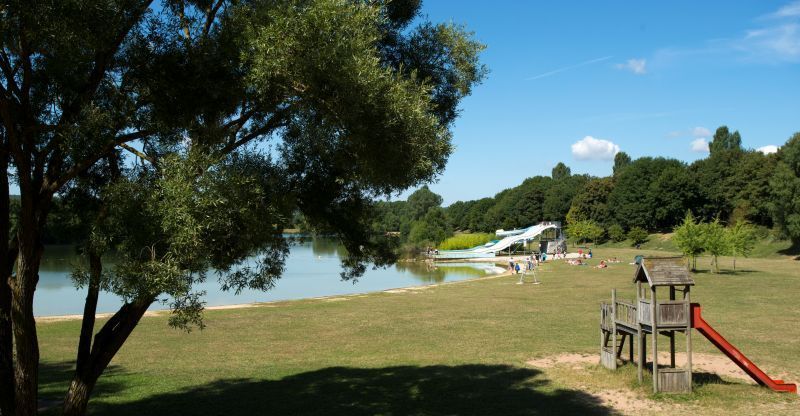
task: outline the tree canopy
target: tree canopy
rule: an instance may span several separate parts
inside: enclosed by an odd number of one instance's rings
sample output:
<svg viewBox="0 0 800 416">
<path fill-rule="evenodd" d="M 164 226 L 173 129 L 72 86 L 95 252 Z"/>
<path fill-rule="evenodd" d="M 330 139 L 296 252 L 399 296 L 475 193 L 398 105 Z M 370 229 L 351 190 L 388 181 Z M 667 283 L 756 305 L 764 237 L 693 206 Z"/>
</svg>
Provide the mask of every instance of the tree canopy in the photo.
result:
<svg viewBox="0 0 800 416">
<path fill-rule="evenodd" d="M 431 23 L 419 15 L 419 1 L 354 2 L 343 0 L 293 0 L 278 2 L 116 0 L 69 2 L 51 0 L 38 2 L 11 1 L 3 9 L 0 67 L 1 146 L 0 193 L 7 196 L 10 181 L 20 188 L 19 211 L 12 212 L 11 197 L 0 198 L 0 267 L 8 278 L 0 279 L 0 414 L 32 415 L 36 412 L 39 354 L 32 304 L 46 233 L 57 205 L 74 225 L 75 235 L 89 261 L 88 270 L 76 270 L 75 278 L 88 292 L 77 356 L 76 372 L 65 401 L 64 414 L 83 414 L 95 381 L 136 326 L 144 311 L 163 294 L 169 295 L 174 325 L 185 328 L 201 324 L 202 295 L 193 288 L 214 269 L 225 290 L 269 289 L 281 274 L 288 247 L 281 233 L 300 213 L 309 226 L 331 232 L 347 247 L 343 278 L 359 277 L 367 263 L 384 266 L 396 258 L 390 240 L 372 231 L 377 198 L 430 182 L 442 171 L 452 150 L 450 128 L 458 113 L 458 103 L 487 72 L 478 60 L 482 46 L 460 25 Z M 119 294 L 126 303 L 94 334 L 95 297 L 99 288 Z M 98 259 L 111 249 L 121 256 L 117 266 L 104 270 Z"/>
</svg>

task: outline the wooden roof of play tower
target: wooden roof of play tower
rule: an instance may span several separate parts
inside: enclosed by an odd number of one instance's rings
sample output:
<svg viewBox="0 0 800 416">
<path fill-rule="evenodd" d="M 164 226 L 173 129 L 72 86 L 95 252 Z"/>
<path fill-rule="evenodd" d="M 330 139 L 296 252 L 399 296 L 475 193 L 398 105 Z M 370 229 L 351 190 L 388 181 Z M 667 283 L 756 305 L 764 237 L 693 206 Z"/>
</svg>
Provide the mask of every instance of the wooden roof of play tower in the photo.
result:
<svg viewBox="0 0 800 416">
<path fill-rule="evenodd" d="M 694 282 L 690 275 L 684 259 L 681 257 L 645 257 L 638 265 L 635 275 L 634 282 L 640 281 L 648 283 L 651 287 L 660 286 L 679 286 L 694 285 Z"/>
</svg>

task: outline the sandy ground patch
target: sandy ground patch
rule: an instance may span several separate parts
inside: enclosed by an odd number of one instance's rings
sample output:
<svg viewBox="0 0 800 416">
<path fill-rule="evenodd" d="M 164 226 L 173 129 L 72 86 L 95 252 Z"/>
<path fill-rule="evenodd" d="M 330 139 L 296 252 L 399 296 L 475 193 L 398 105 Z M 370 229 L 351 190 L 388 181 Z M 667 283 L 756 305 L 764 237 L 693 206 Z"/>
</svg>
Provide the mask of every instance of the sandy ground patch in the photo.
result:
<svg viewBox="0 0 800 416">
<path fill-rule="evenodd" d="M 692 368 L 694 372 L 703 372 L 715 374 L 721 377 L 739 380 L 751 384 L 758 384 L 727 357 L 721 354 L 692 353 Z M 599 356 L 592 354 L 565 353 L 553 356 L 532 359 L 525 363 L 529 365 L 540 368 L 550 368 L 558 366 L 571 367 L 599 364 Z M 798 378 L 784 373 L 779 374 L 769 374 L 774 378 L 778 378 L 791 383 Z M 676 353 L 676 366 L 683 366 L 686 362 L 686 353 Z M 669 353 L 659 353 L 659 366 L 669 363 Z M 648 356 L 648 361 L 651 361 L 651 356 Z"/>
<path fill-rule="evenodd" d="M 624 389 L 616 390 L 603 390 L 591 393 L 601 399 L 602 403 L 623 413 L 632 415 L 650 412 L 659 413 L 668 409 L 672 412 L 676 411 L 682 406 L 674 404 L 666 405 L 642 396 L 633 391 Z M 692 367 L 694 372 L 702 372 L 715 374 L 721 377 L 732 379 L 754 385 L 758 384 L 727 357 L 721 354 L 693 353 L 692 358 Z M 544 369 L 558 367 L 567 368 L 577 371 L 584 371 L 589 366 L 599 364 L 599 355 L 593 354 L 566 353 L 532 359 L 526 362 L 527 365 Z M 774 378 L 784 379 L 785 381 L 794 382 L 797 378 L 782 373 L 770 375 Z M 676 354 L 676 366 L 686 365 L 686 354 Z M 659 361 L 661 365 L 669 363 L 670 358 L 668 353 L 659 353 Z M 651 361 L 650 355 L 647 361 Z"/>
<path fill-rule="evenodd" d="M 603 405 L 611 407 L 625 414 L 636 415 L 647 412 L 660 412 L 664 410 L 664 406 L 652 400 L 638 396 L 637 394 L 629 390 L 604 390 L 593 394 L 601 400 Z M 670 409 L 674 411 L 680 406 L 670 405 Z"/>
</svg>

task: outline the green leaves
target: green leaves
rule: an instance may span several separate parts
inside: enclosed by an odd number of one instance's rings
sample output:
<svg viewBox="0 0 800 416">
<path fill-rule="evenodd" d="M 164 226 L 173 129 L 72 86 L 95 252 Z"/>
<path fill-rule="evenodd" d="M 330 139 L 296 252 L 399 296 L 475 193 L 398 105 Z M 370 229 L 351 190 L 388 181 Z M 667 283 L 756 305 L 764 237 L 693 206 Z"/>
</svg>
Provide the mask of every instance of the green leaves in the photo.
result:
<svg viewBox="0 0 800 416">
<path fill-rule="evenodd" d="M 773 173 L 769 183 L 770 193 L 772 201 L 771 208 L 774 220 L 779 229 L 796 244 L 800 243 L 800 133 L 796 133 L 778 152 L 779 161 Z"/>
<path fill-rule="evenodd" d="M 689 210 L 682 223 L 673 229 L 673 241 L 678 248 L 683 254 L 691 259 L 692 269 L 695 269 L 695 260 L 705 249 L 702 226 L 696 222 L 695 218 Z"/>
</svg>

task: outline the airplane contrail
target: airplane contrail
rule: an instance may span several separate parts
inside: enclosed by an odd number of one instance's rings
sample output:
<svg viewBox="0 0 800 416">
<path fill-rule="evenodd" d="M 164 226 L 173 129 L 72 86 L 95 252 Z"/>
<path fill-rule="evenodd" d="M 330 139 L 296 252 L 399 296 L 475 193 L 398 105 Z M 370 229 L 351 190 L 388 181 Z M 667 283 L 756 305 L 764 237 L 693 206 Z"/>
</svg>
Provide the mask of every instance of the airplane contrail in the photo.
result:
<svg viewBox="0 0 800 416">
<path fill-rule="evenodd" d="M 614 56 L 604 56 L 606 57 L 597 58 L 583 62 L 573 65 L 564 67 L 527 78 L 524 80 L 534 80 L 542 78 L 562 72 L 584 66 L 603 61 L 607 60 L 612 58 Z"/>
</svg>

